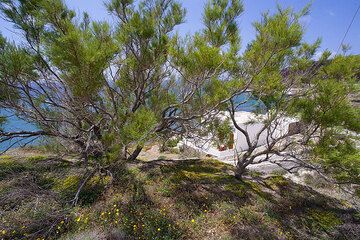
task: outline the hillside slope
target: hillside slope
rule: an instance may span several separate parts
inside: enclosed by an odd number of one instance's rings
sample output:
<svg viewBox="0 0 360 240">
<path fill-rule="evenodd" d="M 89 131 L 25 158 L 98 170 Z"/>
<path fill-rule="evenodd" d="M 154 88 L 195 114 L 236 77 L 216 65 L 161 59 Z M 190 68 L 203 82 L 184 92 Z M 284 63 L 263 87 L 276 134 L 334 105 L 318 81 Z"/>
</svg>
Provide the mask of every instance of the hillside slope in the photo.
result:
<svg viewBox="0 0 360 240">
<path fill-rule="evenodd" d="M 80 205 L 72 208 L 69 203 L 73 197 L 82 177 L 86 171 L 75 162 L 62 160 L 55 157 L 33 155 L 29 157 L 0 156 L 0 235 L 4 239 L 190 239 L 360 239 L 360 214 L 345 203 L 322 195 L 309 188 L 291 182 L 279 175 L 264 178 L 255 174 L 242 181 L 237 180 L 231 176 L 233 167 L 211 159 L 183 161 L 160 160 L 148 162 L 139 161 L 117 169 L 111 169 L 112 177 L 96 175 L 91 179 L 80 196 Z"/>
</svg>

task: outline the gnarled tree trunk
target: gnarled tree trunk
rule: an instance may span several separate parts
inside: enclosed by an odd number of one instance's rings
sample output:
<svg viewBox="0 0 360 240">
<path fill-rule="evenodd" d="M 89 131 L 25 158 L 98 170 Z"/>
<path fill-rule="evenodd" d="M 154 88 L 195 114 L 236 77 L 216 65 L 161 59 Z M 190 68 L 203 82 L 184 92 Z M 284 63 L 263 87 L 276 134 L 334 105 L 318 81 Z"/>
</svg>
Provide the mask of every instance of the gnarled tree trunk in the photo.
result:
<svg viewBox="0 0 360 240">
<path fill-rule="evenodd" d="M 241 180 L 246 171 L 246 165 L 242 162 L 239 161 L 236 166 L 235 170 L 234 174 L 235 172 L 235 178 Z"/>
</svg>

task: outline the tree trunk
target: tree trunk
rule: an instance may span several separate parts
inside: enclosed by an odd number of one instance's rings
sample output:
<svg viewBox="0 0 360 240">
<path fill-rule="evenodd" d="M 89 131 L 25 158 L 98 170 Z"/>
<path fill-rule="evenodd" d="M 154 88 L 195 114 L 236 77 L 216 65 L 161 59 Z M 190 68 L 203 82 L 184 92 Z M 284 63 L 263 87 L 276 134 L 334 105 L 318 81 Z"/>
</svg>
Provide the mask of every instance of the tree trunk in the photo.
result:
<svg viewBox="0 0 360 240">
<path fill-rule="evenodd" d="M 142 150 L 144 148 L 141 146 L 137 146 L 133 153 L 126 159 L 129 161 L 134 161 L 138 156 Z"/>
<path fill-rule="evenodd" d="M 243 176 L 246 171 L 246 166 L 243 165 L 245 164 L 240 164 L 238 163 L 235 170 L 235 178 L 241 180 L 242 180 L 242 178 Z"/>
</svg>

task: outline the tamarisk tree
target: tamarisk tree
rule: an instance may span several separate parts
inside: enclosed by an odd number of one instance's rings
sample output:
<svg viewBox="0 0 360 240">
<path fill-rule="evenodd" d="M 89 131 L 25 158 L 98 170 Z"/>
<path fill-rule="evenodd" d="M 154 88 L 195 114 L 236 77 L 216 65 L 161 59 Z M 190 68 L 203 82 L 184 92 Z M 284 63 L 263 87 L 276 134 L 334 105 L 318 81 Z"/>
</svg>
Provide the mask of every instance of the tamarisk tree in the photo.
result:
<svg viewBox="0 0 360 240">
<path fill-rule="evenodd" d="M 218 20 L 206 22 L 208 26 L 207 30 L 185 38 L 180 37 L 173 29 L 184 21 L 185 11 L 176 0 L 149 0 L 136 2 L 127 0 L 111 0 L 106 3 L 107 9 L 114 19 L 113 23 L 92 21 L 89 15 L 85 13 L 79 17 L 60 0 L 1 0 L 0 9 L 4 18 L 10 22 L 19 33 L 19 44 L 10 42 L 3 37 L 0 38 L 0 80 L 1 90 L 0 107 L 10 111 L 18 117 L 37 126 L 37 131 L 0 131 L 0 142 L 15 139 L 26 143 L 36 137 L 47 137 L 56 139 L 65 146 L 81 152 L 84 162 L 110 162 L 120 160 L 131 160 L 137 157 L 145 143 L 162 135 L 184 134 L 196 128 L 198 118 L 205 116 L 209 119 L 226 100 L 221 88 L 220 76 L 232 76 L 238 69 L 238 33 L 234 20 L 242 11 L 242 5 L 236 0 L 230 6 L 227 1 L 222 1 L 215 14 L 209 6 L 216 6 L 216 1 L 206 7 L 206 14 L 215 15 Z M 232 81 L 231 85 L 237 85 L 236 81 Z M 226 15 L 221 13 L 226 8 Z M 225 44 L 232 47 L 224 48 Z"/>
<path fill-rule="evenodd" d="M 291 172 L 303 167 L 315 170 L 322 174 L 321 168 L 323 164 L 309 160 L 317 157 L 317 150 L 321 145 L 322 149 L 332 147 L 329 141 L 325 144 L 326 139 L 341 139 L 347 143 L 351 142 L 352 149 L 356 149 L 353 136 L 360 131 L 360 120 L 359 109 L 352 105 L 349 96 L 360 89 L 357 84 L 360 64 L 358 56 L 348 56 L 338 55 L 332 58 L 330 51 L 325 51 L 320 58 L 315 61 L 315 55 L 322 41 L 318 40 L 311 45 L 303 41 L 304 28 L 301 23 L 301 18 L 308 14 L 309 5 L 300 12 L 296 13 L 291 10 L 278 7 L 278 11 L 274 15 L 264 14 L 260 22 L 253 23 L 256 30 L 256 37 L 247 47 L 241 59 L 241 73 L 242 89 L 231 93 L 238 95 L 248 91 L 252 93 L 251 97 L 241 101 L 232 98 L 227 108 L 231 120 L 234 126 L 246 143 L 246 148 L 236 155 L 236 177 L 241 178 L 248 166 L 256 163 L 271 162 Z M 256 107 L 251 118 L 244 124 L 238 124 L 236 116 L 237 109 L 252 100 L 253 96 L 264 104 L 266 109 Z M 354 160 L 346 162 L 348 170 L 345 174 L 359 175 L 358 161 Z M 336 165 L 335 169 L 342 165 L 341 161 L 336 162 L 332 161 L 330 169 Z M 248 126 L 255 123 L 260 124 L 261 128 L 254 130 Z"/>
<path fill-rule="evenodd" d="M 317 157 L 318 148 L 333 145 L 324 143 L 330 134 L 333 142 L 340 137 L 356 149 L 353 136 L 360 130 L 359 126 L 360 120 L 359 109 L 351 105 L 350 96 L 358 90 L 359 56 L 350 56 L 338 55 L 332 58 L 330 52 L 326 51 L 316 60 L 316 55 L 321 43 L 320 38 L 310 45 L 302 39 L 305 31 L 301 21 L 309 12 L 309 6 L 296 13 L 291 9 L 282 9 L 279 5 L 275 14 L 264 13 L 260 21 L 253 24 L 256 31 L 255 39 L 248 44 L 243 54 L 239 54 L 240 44 L 240 34 L 236 19 L 241 15 L 240 1 L 209 1 L 205 8 L 203 32 L 196 36 L 208 48 L 225 50 L 229 51 L 230 61 L 211 57 L 211 62 L 221 61 L 228 67 L 222 74 L 212 77 L 210 86 L 211 94 L 211 100 L 218 103 L 218 109 L 222 116 L 227 116 L 232 126 L 239 133 L 235 141 L 236 177 L 241 178 L 249 165 L 265 162 L 271 162 L 291 172 L 304 167 L 320 172 L 323 164 L 309 160 Z M 233 144 L 232 131 L 227 131 L 228 137 L 224 136 L 224 129 L 230 129 L 222 124 L 217 124 L 223 142 Z M 208 140 L 212 141 L 218 137 L 211 132 L 210 134 L 195 134 L 195 142 L 202 144 Z M 357 161 L 346 161 L 347 173 L 355 176 L 359 174 Z M 238 119 L 238 111 L 252 105 L 252 113 L 248 119 Z M 214 127 L 217 119 L 212 116 L 211 121 L 201 120 L 207 128 L 202 126 L 205 132 Z M 187 69 L 183 62 L 175 61 L 177 68 Z M 239 146 L 238 141 L 244 141 L 246 146 Z M 338 160 L 336 169 L 343 164 Z M 255 129 L 252 125 L 260 126 Z M 327 169 L 334 169 L 328 165 Z M 192 56 L 190 51 L 187 55 Z"/>
</svg>

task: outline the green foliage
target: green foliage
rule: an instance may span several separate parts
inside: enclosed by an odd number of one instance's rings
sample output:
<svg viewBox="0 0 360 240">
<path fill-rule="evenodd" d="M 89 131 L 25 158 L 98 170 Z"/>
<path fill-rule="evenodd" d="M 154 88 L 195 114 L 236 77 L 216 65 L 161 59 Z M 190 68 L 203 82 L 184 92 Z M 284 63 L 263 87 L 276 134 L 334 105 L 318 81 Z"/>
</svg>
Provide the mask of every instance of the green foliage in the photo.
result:
<svg viewBox="0 0 360 240">
<path fill-rule="evenodd" d="M 316 230 L 320 227 L 322 229 L 326 231 L 329 231 L 334 229 L 334 228 L 342 223 L 342 221 L 332 212 L 323 211 L 315 209 L 309 209 L 308 212 L 307 220 L 309 221 L 310 227 Z"/>
<path fill-rule="evenodd" d="M 301 118 L 307 123 L 313 122 L 324 128 L 328 127 L 341 126 L 352 130 L 359 131 L 360 129 L 359 120 L 359 110 L 352 107 L 347 97 L 348 94 L 344 84 L 335 80 L 328 79 L 327 81 L 320 80 L 317 86 L 317 92 L 314 99 L 305 98 L 297 100 L 295 100 L 296 108 L 300 110 Z"/>
<path fill-rule="evenodd" d="M 74 95 L 81 97 L 96 95 L 104 84 L 104 72 L 117 49 L 112 37 L 110 34 L 110 26 L 106 23 L 96 22 L 92 22 L 91 26 L 87 26 L 83 29 L 70 23 L 66 32 L 66 34 L 50 38 L 47 43 L 48 54 L 50 59 L 55 66 L 62 70 L 64 80 L 68 82 Z M 64 52 L 64 48 L 70 50 Z"/>
<path fill-rule="evenodd" d="M 240 41 L 239 28 L 236 22 L 238 17 L 240 16 L 243 11 L 243 6 L 241 0 L 211 0 L 207 2 L 204 11 L 203 20 L 205 27 L 204 32 L 204 36 L 207 41 L 213 46 L 217 47 L 221 47 L 225 46 L 229 47 L 229 51 L 225 56 L 224 63 L 227 69 L 232 70 L 236 70 L 238 67 L 238 62 L 239 60 L 238 53 L 240 49 Z"/>
<path fill-rule="evenodd" d="M 71 175 L 73 176 L 69 176 L 64 179 L 59 179 L 57 183 L 57 184 L 54 185 L 53 189 L 61 193 L 62 197 L 67 198 L 71 198 L 76 191 L 78 186 L 81 180 L 79 176 L 75 175 Z"/>
<path fill-rule="evenodd" d="M 176 32 L 177 26 L 184 22 L 186 11 L 177 0 L 147 0 L 137 1 L 110 0 L 105 4 L 108 11 L 115 19 L 112 23 L 93 21 L 87 13 L 77 16 L 76 12 L 68 8 L 63 0 L 0 0 L 0 9 L 3 16 L 25 35 L 22 46 L 7 41 L 4 37 L 0 36 L 0 101 L 23 117 L 36 123 L 44 131 L 36 134 L 56 137 L 71 145 L 75 145 L 86 159 L 90 159 L 103 163 L 128 156 L 128 149 L 140 149 L 146 142 L 189 131 L 205 134 L 202 130 L 217 130 L 217 141 L 226 144 L 230 130 L 227 122 L 201 129 L 193 126 L 204 124 L 201 119 L 210 112 L 228 110 L 229 100 L 251 90 L 253 95 L 264 103 L 275 118 L 277 114 L 286 113 L 299 117 L 306 123 L 317 124 L 324 128 L 341 127 L 355 131 L 360 130 L 359 111 L 351 106 L 348 95 L 356 90 L 355 84 L 359 75 L 359 56 L 337 56 L 330 61 L 328 52 L 324 53 L 317 64 L 313 60 L 321 41 L 317 39 L 312 45 L 303 41 L 304 29 L 299 19 L 309 13 L 309 5 L 298 13 L 289 8 L 285 10 L 279 6 L 275 14 L 264 13 L 260 21 L 253 23 L 256 33 L 255 39 L 246 47 L 245 53 L 240 54 L 240 32 L 237 22 L 244 9 L 241 0 L 209 0 L 204 7 L 203 22 L 204 28 L 192 35 L 182 37 Z M 304 94 L 298 99 L 288 99 L 287 93 L 293 88 L 304 89 Z"/>
<path fill-rule="evenodd" d="M 229 146 L 234 144 L 234 139 L 230 137 L 233 133 L 233 128 L 230 124 L 230 121 L 227 117 L 225 120 L 217 119 L 216 119 L 210 123 L 209 127 L 209 131 L 214 133 L 213 138 L 215 139 L 213 140 L 218 146 L 223 145 Z"/>
<path fill-rule="evenodd" d="M 170 57 L 177 69 L 181 71 L 181 79 L 186 85 L 189 81 L 199 81 L 199 88 L 189 102 L 191 107 L 187 106 L 181 109 L 182 112 L 195 111 L 203 112 L 207 109 L 216 108 L 220 108 L 224 109 L 225 104 L 219 104 L 224 102 L 231 97 L 232 93 L 243 86 L 243 82 L 239 75 L 240 67 L 240 57 L 239 53 L 240 45 L 240 39 L 238 27 L 236 22 L 243 10 L 241 2 L 237 0 L 233 1 L 224 0 L 220 1 L 208 1 L 205 7 L 203 19 L 205 29 L 183 39 L 176 34 L 170 42 Z M 228 77 L 224 78 L 224 73 L 228 73 Z M 204 79 L 202 76 L 207 76 L 211 76 Z"/>
<path fill-rule="evenodd" d="M 222 101 L 225 99 L 228 99 L 231 95 L 229 89 L 231 89 L 226 87 L 228 86 L 224 86 L 223 82 L 221 80 L 217 79 L 213 79 L 208 83 L 206 84 L 205 88 L 206 94 L 205 98 L 209 103 L 213 105 Z"/>
<path fill-rule="evenodd" d="M 132 115 L 130 117 L 128 123 L 123 129 L 123 138 L 125 141 L 132 142 L 134 141 L 139 142 L 144 142 L 150 138 L 153 133 L 152 132 L 153 129 L 156 123 L 156 117 L 154 113 L 150 110 L 144 109 L 140 109 L 140 110 L 136 112 Z"/>
<path fill-rule="evenodd" d="M 177 137 L 167 138 L 165 135 L 163 139 L 161 139 L 161 140 L 160 152 L 164 152 L 167 151 L 174 153 L 179 153 L 179 149 L 175 149 L 175 146 L 176 148 L 179 142 L 180 142 L 181 138 Z"/>
<path fill-rule="evenodd" d="M 307 123 L 315 123 L 323 128 L 334 127 L 343 127 L 355 131 L 360 131 L 360 118 L 359 109 L 352 106 L 347 96 L 357 90 L 354 84 L 356 80 L 356 75 L 359 71 L 360 64 L 358 60 L 356 62 L 357 56 L 336 56 L 334 59 L 330 60 L 322 66 L 321 70 L 314 81 L 313 86 L 314 89 L 310 96 L 294 100 L 294 111 L 300 113 L 302 120 Z"/>
<path fill-rule="evenodd" d="M 235 194 L 239 197 L 245 197 L 246 195 L 246 190 L 247 190 L 245 186 L 243 184 L 237 183 L 230 183 L 226 185 L 225 185 L 224 189 L 227 191 L 233 192 Z"/>
<path fill-rule="evenodd" d="M 327 133 L 316 146 L 314 149 L 314 153 L 315 161 L 323 165 L 326 171 L 334 176 L 338 182 L 360 184 L 360 150 L 356 147 L 355 142 L 348 138 L 339 138 L 337 134 Z"/>
<path fill-rule="evenodd" d="M 311 86 L 312 90 L 300 98 L 294 99 L 291 104 L 290 113 L 300 117 L 305 124 L 314 125 L 320 133 L 320 141 L 314 145 L 313 156 L 325 169 L 328 173 L 332 174 L 340 182 L 345 183 L 349 182 L 359 184 L 359 167 L 359 151 L 356 146 L 356 140 L 351 137 L 360 131 L 360 109 L 352 105 L 349 96 L 358 91 L 356 83 L 358 79 L 357 75 L 360 67 L 358 56 L 338 56 L 333 59 L 326 60 L 322 59 L 317 63 L 319 69 L 318 73 L 314 75 Z M 330 55 L 325 54 L 325 59 Z"/>
<path fill-rule="evenodd" d="M 221 53 L 221 48 L 213 46 L 208 44 L 203 36 L 198 33 L 192 38 L 188 37 L 187 39 L 183 40 L 177 35 L 172 39 L 170 51 L 172 59 L 176 65 L 183 69 L 183 75 L 185 78 L 184 80 L 197 76 L 206 71 L 213 71 L 220 66 L 223 66 L 223 62 L 227 59 L 223 59 L 224 56 Z"/>
<path fill-rule="evenodd" d="M 8 86 L 8 83 L 13 83 L 21 79 L 25 78 L 29 80 L 35 79 L 38 75 L 36 72 L 34 64 L 35 64 L 35 60 L 33 56 L 29 55 L 27 51 L 23 47 L 18 47 L 13 44 L 8 43 L 0 34 L 0 63 L 0 76 L 3 80 L 0 83 L 0 102 L 12 101 L 16 102 L 19 97 L 19 93 L 18 89 L 14 88 Z M 3 117 L 0 118 L 0 123 L 4 121 Z"/>
<path fill-rule="evenodd" d="M 265 182 L 267 184 L 272 188 L 276 188 L 280 187 L 279 188 L 289 185 L 289 181 L 284 178 L 283 176 L 279 175 L 275 176 L 273 176 L 266 179 Z"/>
<path fill-rule="evenodd" d="M 6 43 L 4 47 L 0 49 L 0 60 L 2 64 L 0 66 L 1 76 L 9 81 L 15 82 L 19 79 L 26 78 L 29 80 L 35 79 L 38 75 L 36 72 L 34 64 L 35 64 L 35 57 L 29 54 L 26 49 L 19 47 L 9 43 Z M 15 94 L 10 92 L 5 93 L 8 94 L 13 98 L 15 98 L 9 94 Z M 10 87 L 8 90 L 12 90 Z M 5 92 L 5 89 L 1 90 Z"/>
<path fill-rule="evenodd" d="M 166 71 L 165 65 L 168 60 L 169 39 L 174 28 L 184 21 L 185 11 L 176 0 L 143 2 L 113 0 L 106 3 L 108 11 L 118 19 L 112 27 L 106 22 L 93 21 L 87 13 L 80 17 L 61 0 L 43 0 L 37 1 L 1 0 L 0 7 L 3 17 L 14 24 L 26 37 L 21 48 L 8 42 L 1 35 L 0 40 L 0 101 L 5 101 L 12 108 L 16 108 L 15 99 L 19 93 L 19 100 L 24 108 L 22 113 L 24 118 L 31 117 L 50 136 L 59 135 L 71 144 L 75 144 L 84 151 L 89 135 L 93 146 L 89 148 L 92 152 L 87 154 L 100 160 L 103 156 L 114 159 L 116 155 L 125 156 L 124 150 L 142 144 L 150 138 L 156 125 L 164 119 L 163 111 L 171 104 L 175 104 L 178 100 L 173 90 L 179 88 L 174 82 L 174 77 Z M 65 135 L 59 133 L 64 129 L 70 129 Z M 85 130 L 96 125 L 101 125 L 90 131 Z M 13 87 L 18 84 L 21 88 Z M 66 135 L 71 132 L 72 137 Z"/>
<path fill-rule="evenodd" d="M 284 86 L 282 82 L 282 69 L 284 64 L 293 54 L 294 48 L 300 46 L 303 34 L 303 28 L 299 22 L 299 18 L 303 15 L 293 13 L 292 9 L 283 9 L 279 8 L 278 13 L 274 15 L 270 15 L 267 13 L 263 14 L 263 19 L 259 22 L 255 22 L 254 26 L 256 30 L 256 39 L 249 44 L 245 53 L 246 64 L 250 66 L 248 70 L 254 79 L 254 93 L 266 102 L 267 98 L 271 97 L 276 99 Z"/>
</svg>

